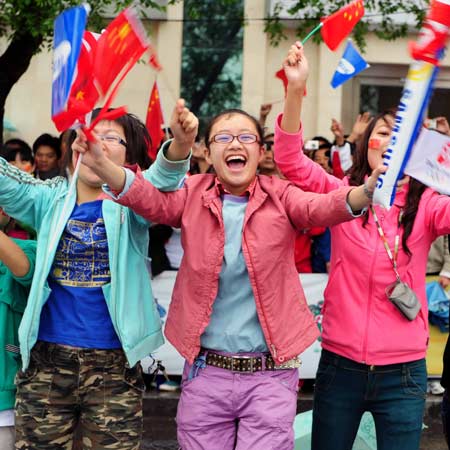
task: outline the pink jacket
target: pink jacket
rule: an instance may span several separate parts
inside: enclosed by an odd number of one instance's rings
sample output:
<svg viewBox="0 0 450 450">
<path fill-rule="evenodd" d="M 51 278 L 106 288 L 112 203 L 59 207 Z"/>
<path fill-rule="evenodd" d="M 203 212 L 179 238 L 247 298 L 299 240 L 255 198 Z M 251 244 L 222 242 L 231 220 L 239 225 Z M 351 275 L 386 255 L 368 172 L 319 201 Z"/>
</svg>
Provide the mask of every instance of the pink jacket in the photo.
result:
<svg viewBox="0 0 450 450">
<path fill-rule="evenodd" d="M 317 338 L 319 333 L 307 304 L 294 263 L 294 241 L 297 229 L 331 225 L 353 218 L 347 209 L 346 198 L 350 188 L 343 188 L 326 196 L 304 192 L 285 180 L 276 177 L 258 176 L 249 200 L 243 226 L 242 247 L 256 303 L 257 312 L 268 347 L 277 362 L 282 363 L 300 354 Z M 195 175 L 187 179 L 183 188 L 175 192 L 161 193 L 138 173 L 131 187 L 118 201 L 149 220 L 182 229 L 181 238 L 184 254 L 174 288 L 165 331 L 166 337 L 191 364 L 200 351 L 200 337 L 209 323 L 212 307 L 218 291 L 218 282 L 224 256 L 224 226 L 222 218 L 222 203 L 215 175 Z"/>
<path fill-rule="evenodd" d="M 324 295 L 322 347 L 350 359 L 371 365 L 382 365 L 412 361 L 425 357 L 428 341 L 428 311 L 425 290 L 425 277 L 427 258 L 431 244 L 437 236 L 450 233 L 450 198 L 439 194 L 430 189 L 426 189 L 420 202 L 412 233 L 408 240 L 408 246 L 413 255 L 409 258 L 400 245 L 398 260 L 400 276 L 416 292 L 422 304 L 422 310 L 413 322 L 403 317 L 387 298 L 385 288 L 396 280 L 391 262 L 384 247 L 371 214 L 367 225 L 363 228 L 363 218 L 358 218 L 353 221 L 336 225 L 331 228 L 331 267 L 328 284 Z M 303 154 L 301 133 L 289 134 L 281 130 L 277 121 L 275 132 L 275 159 L 280 169 L 287 178 L 303 189 L 321 193 L 330 192 L 349 183 L 347 178 L 340 180 L 328 174 L 318 165 Z M 407 187 L 397 194 L 394 204 L 389 211 L 376 205 L 375 209 L 392 250 L 397 229 L 399 211 L 406 202 Z M 403 229 L 401 228 L 400 243 Z"/>
</svg>

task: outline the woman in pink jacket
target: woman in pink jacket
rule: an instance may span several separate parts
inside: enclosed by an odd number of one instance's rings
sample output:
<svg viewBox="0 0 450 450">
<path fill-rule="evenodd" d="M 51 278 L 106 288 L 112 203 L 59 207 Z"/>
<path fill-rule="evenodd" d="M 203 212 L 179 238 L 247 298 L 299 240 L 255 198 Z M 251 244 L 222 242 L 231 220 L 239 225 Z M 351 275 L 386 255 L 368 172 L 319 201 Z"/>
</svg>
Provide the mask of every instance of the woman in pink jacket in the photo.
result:
<svg viewBox="0 0 450 450">
<path fill-rule="evenodd" d="M 363 413 L 370 410 L 375 420 L 378 450 L 413 450 L 419 448 L 427 378 L 425 360 L 428 338 L 428 315 L 425 291 L 425 269 L 430 246 L 436 237 L 450 232 L 450 198 L 439 194 L 413 179 L 406 177 L 401 181 L 392 209 L 386 210 L 378 206 L 370 207 L 362 217 L 350 222 L 338 224 L 331 228 L 332 238 L 331 266 L 323 312 L 322 354 L 316 378 L 314 405 L 312 446 L 313 450 L 347 450 L 351 448 Z M 389 143 L 395 117 L 392 112 L 383 113 L 374 118 L 368 127 L 356 152 L 354 165 L 349 175 L 341 180 L 330 175 L 302 153 L 300 114 L 302 98 L 306 77 L 302 64 L 291 66 L 285 63 L 285 72 L 289 82 L 283 116 L 277 121 L 275 133 L 275 155 L 277 164 L 287 178 L 303 189 L 323 193 L 330 192 L 342 186 L 360 185 L 381 162 Z M 407 284 L 415 293 L 422 306 L 413 320 L 407 319 L 388 298 L 386 291 L 398 279 Z M 304 60 L 302 45 L 298 43 L 290 48 L 290 57 Z"/>
<path fill-rule="evenodd" d="M 258 165 L 264 154 L 262 129 L 257 120 L 241 110 L 227 110 L 215 117 L 206 130 L 207 161 L 214 166 L 216 174 L 195 175 L 188 178 L 182 189 L 168 195 L 159 191 L 144 179 L 140 173 L 126 172 L 134 180 L 129 188 L 123 189 L 127 178 L 123 169 L 109 162 L 95 144 L 90 146 L 83 161 L 105 180 L 111 189 L 120 193 L 115 199 L 150 220 L 180 228 L 184 253 L 173 292 L 165 334 L 186 361 L 177 416 L 178 440 L 183 450 L 218 450 L 293 449 L 293 421 L 296 413 L 299 355 L 317 338 L 318 331 L 307 305 L 294 262 L 294 241 L 297 229 L 333 225 L 353 218 L 351 211 L 359 211 L 371 203 L 367 193 L 374 190 L 377 175 L 382 171 L 382 165 L 368 180 L 365 187 L 343 187 L 327 195 L 308 193 L 277 177 L 257 176 Z M 82 152 L 87 150 L 87 144 L 78 140 L 74 148 Z M 176 120 L 170 127 L 179 126 Z"/>
</svg>

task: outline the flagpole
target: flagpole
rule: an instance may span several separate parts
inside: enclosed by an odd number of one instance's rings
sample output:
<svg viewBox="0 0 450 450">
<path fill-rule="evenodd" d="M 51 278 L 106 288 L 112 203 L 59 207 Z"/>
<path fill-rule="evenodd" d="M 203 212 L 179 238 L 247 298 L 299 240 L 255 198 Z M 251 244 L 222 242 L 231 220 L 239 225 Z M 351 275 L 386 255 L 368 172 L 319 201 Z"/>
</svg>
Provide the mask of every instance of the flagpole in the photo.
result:
<svg viewBox="0 0 450 450">
<path fill-rule="evenodd" d="M 320 30 L 320 29 L 323 25 L 323 23 L 321 22 L 302 40 L 302 45 L 304 45 L 316 32 Z"/>
<path fill-rule="evenodd" d="M 170 139 L 169 130 L 169 125 L 164 121 L 163 126 L 164 126 L 163 130 L 165 135 L 166 140 L 168 140 Z M 158 89 L 158 93 L 161 110 L 163 117 L 164 120 L 164 116 L 165 117 L 162 109 L 162 105 L 159 88 Z M 156 82 L 157 84 L 158 77 L 158 73 L 161 71 L 159 71 L 155 73 L 154 82 L 154 86 Z"/>
</svg>

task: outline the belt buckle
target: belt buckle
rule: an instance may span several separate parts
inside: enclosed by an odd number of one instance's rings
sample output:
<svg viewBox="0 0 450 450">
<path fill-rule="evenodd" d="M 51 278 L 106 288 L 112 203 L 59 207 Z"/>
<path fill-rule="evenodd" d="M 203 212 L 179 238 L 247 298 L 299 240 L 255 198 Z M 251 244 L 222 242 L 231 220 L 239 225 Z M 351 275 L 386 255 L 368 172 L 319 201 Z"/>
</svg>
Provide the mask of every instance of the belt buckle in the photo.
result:
<svg viewBox="0 0 450 450">
<path fill-rule="evenodd" d="M 252 373 L 254 372 L 253 367 L 254 369 L 253 357 L 251 356 L 241 356 L 237 357 L 231 357 L 231 371 L 234 373 Z M 237 360 L 248 360 L 250 361 L 249 370 L 243 369 L 240 362 L 239 361 L 240 369 L 236 369 L 234 362 Z"/>
</svg>

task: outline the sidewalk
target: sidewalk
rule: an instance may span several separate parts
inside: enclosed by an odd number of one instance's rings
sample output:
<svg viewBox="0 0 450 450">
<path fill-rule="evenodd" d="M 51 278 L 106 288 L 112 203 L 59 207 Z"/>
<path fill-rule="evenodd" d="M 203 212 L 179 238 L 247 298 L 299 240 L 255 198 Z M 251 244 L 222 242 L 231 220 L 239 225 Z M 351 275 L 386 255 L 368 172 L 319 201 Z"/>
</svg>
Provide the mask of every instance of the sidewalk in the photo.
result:
<svg viewBox="0 0 450 450">
<path fill-rule="evenodd" d="M 176 440 L 176 428 L 175 417 L 179 393 L 150 391 L 145 394 L 144 399 L 144 438 L 142 450 L 178 450 L 178 446 Z M 428 428 L 424 430 L 422 437 L 421 450 L 448 450 L 442 432 L 442 428 L 440 415 L 441 396 L 427 395 L 424 423 Z M 297 411 L 302 412 L 312 408 L 312 393 L 301 393 L 298 400 Z"/>
</svg>

